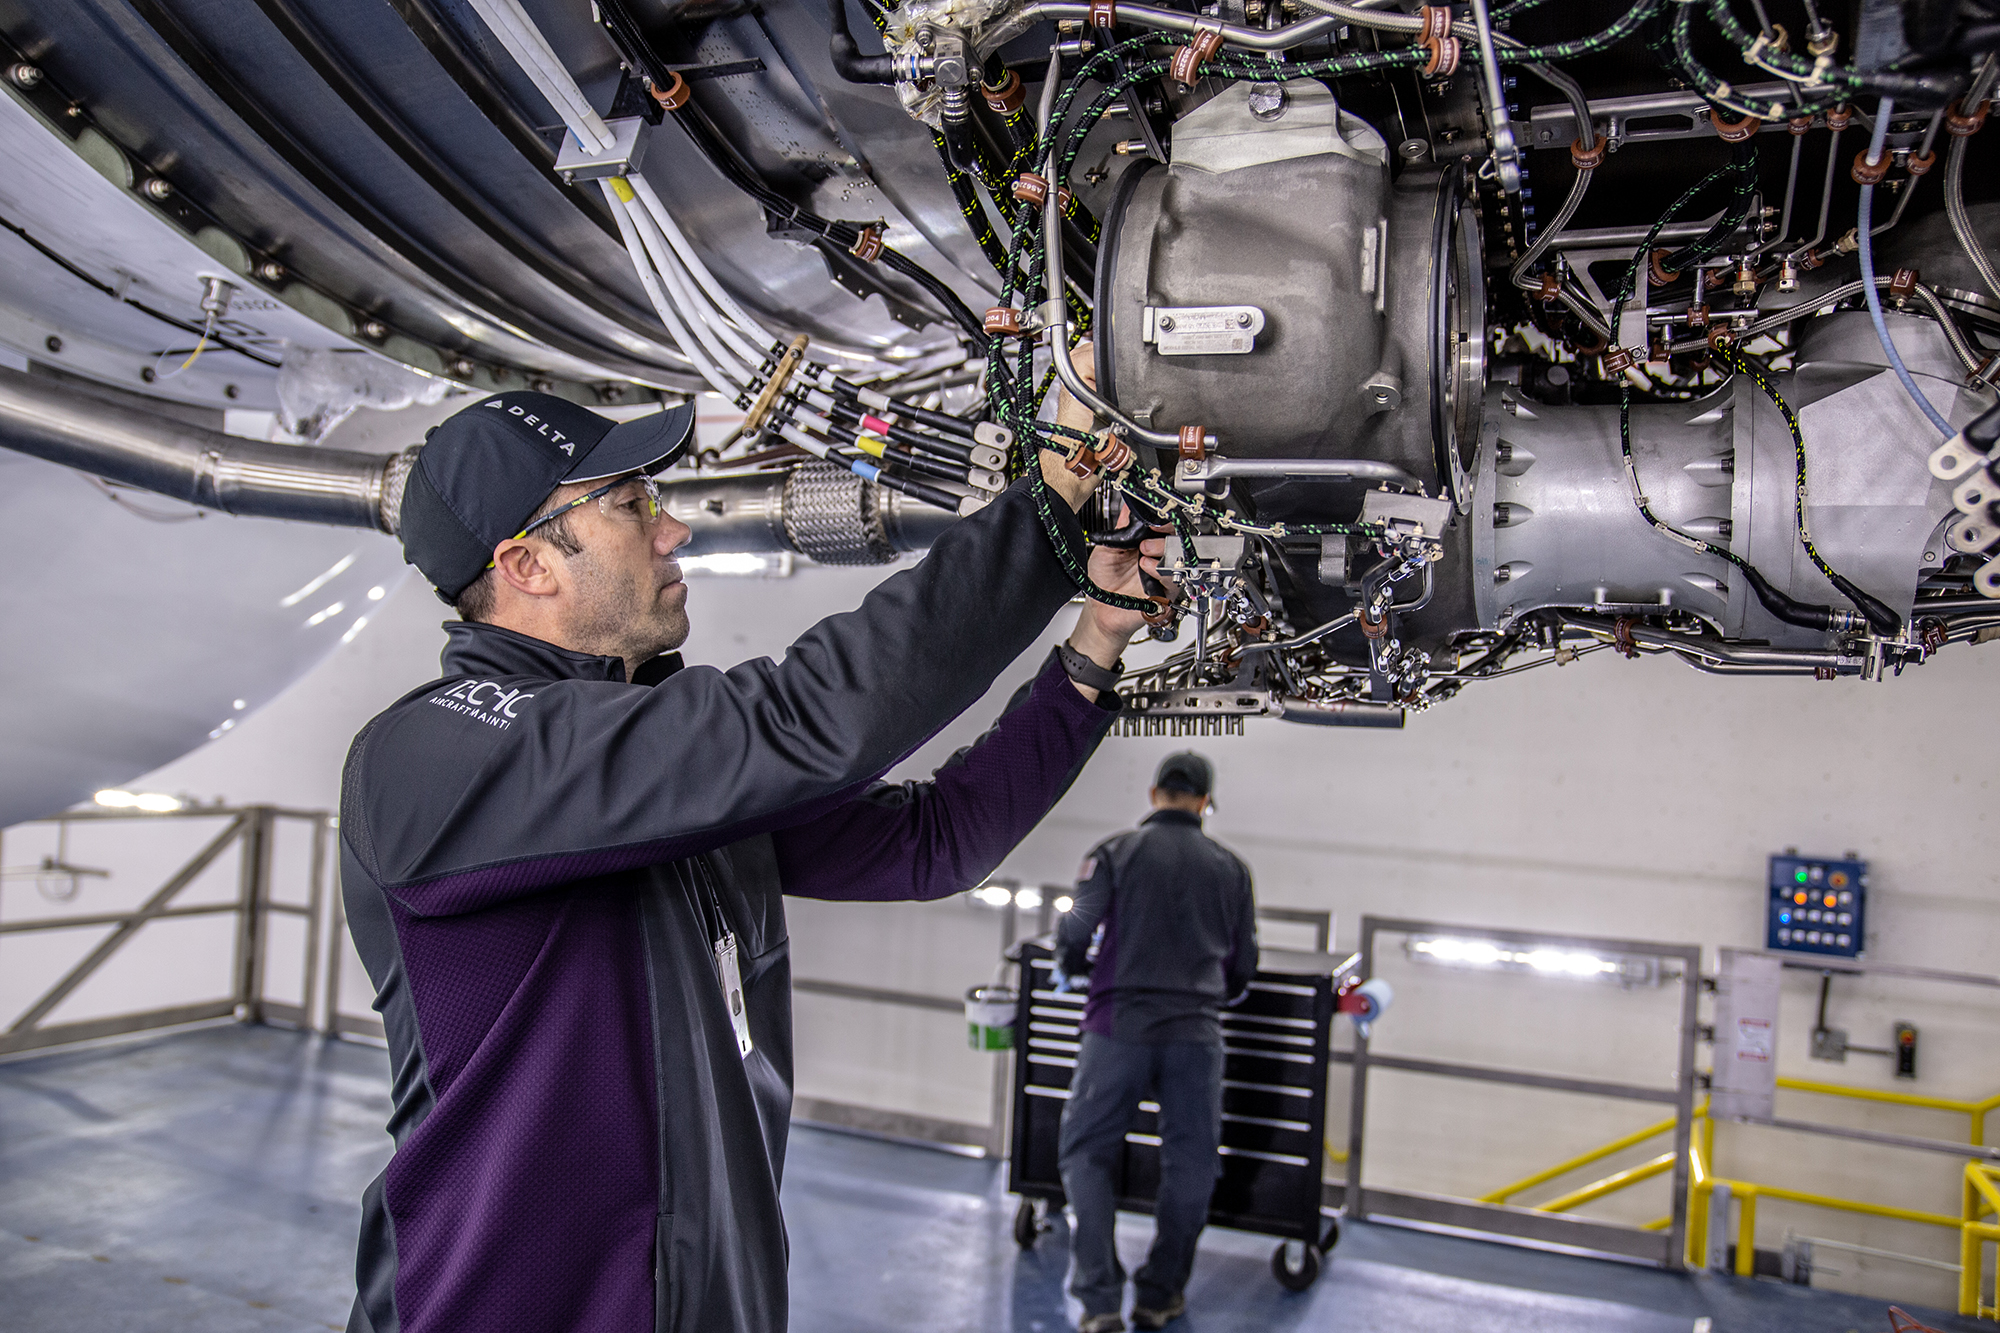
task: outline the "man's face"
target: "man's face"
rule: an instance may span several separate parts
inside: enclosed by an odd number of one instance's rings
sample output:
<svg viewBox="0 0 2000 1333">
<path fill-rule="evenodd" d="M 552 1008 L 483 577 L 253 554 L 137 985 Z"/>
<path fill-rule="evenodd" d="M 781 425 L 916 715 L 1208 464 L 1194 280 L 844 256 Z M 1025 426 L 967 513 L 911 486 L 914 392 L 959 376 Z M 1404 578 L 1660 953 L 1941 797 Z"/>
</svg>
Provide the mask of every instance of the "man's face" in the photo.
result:
<svg viewBox="0 0 2000 1333">
<path fill-rule="evenodd" d="M 566 644 L 580 650 L 640 662 L 681 646 L 688 636 L 687 589 L 672 553 L 692 536 L 689 528 L 663 511 L 655 518 L 641 479 L 634 477 L 602 497 L 572 510 L 567 523 L 583 550 L 572 557 L 551 549 L 550 558 L 562 567 Z M 580 494 L 592 487 L 564 488 Z"/>
</svg>

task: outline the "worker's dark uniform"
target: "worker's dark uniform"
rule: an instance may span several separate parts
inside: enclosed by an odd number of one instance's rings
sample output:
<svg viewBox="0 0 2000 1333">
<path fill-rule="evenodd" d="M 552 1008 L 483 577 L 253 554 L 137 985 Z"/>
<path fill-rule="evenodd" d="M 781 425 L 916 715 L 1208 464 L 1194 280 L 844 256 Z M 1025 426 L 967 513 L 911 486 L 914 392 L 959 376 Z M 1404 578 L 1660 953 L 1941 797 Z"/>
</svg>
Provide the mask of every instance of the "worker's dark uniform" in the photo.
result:
<svg viewBox="0 0 2000 1333">
<path fill-rule="evenodd" d="M 346 765 L 340 822 L 344 898 L 355 941 L 375 983 L 392 1056 L 394 1158 L 366 1192 L 352 1329 L 383 1333 L 779 1333 L 787 1323 L 786 1244 L 778 1199 L 793 1086 L 790 987 L 783 894 L 873 900 L 937 898 L 979 883 L 1060 796 L 1110 725 L 1117 702 L 1087 703 L 1051 657 L 1022 702 L 928 783 L 887 786 L 874 781 L 977 699 L 1074 592 L 1019 486 L 942 536 L 927 559 L 800 637 L 780 664 L 761 659 L 729 670 L 643 668 L 633 684 L 618 658 L 583 655 L 490 625 L 452 624 L 442 678 L 405 696 L 357 735 Z M 740 1055 L 713 954 L 718 912 L 736 939 L 753 1051 Z"/>
<path fill-rule="evenodd" d="M 1125 1277 L 1114 1247 L 1115 1172 L 1139 1103 L 1149 1096 L 1159 1104 L 1160 1180 L 1155 1210 L 1156 1238 L 1147 1262 L 1134 1278 L 1138 1306 L 1165 1309 L 1186 1284 L 1219 1167 L 1223 1049 L 1218 1010 L 1245 994 L 1257 962 L 1251 877 L 1245 863 L 1203 833 L 1198 815 L 1161 808 L 1135 829 L 1096 846 L 1082 866 L 1072 909 L 1060 919 L 1056 962 L 1067 976 L 1090 973 L 1081 1044 L 1060 1131 L 1059 1162 L 1065 1194 L 1076 1215 L 1071 1289 L 1091 1315 L 1119 1310 Z M 1087 961 L 1093 936 L 1098 937 L 1095 961 Z"/>
</svg>

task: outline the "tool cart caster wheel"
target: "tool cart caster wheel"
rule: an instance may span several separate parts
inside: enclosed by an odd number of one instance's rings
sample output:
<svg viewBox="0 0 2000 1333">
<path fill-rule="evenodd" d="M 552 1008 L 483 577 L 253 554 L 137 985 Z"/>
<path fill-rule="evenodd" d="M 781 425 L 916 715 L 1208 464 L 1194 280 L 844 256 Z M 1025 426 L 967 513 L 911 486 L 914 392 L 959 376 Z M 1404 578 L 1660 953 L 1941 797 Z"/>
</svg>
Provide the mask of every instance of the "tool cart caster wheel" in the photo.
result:
<svg viewBox="0 0 2000 1333">
<path fill-rule="evenodd" d="M 1014 1218 L 1014 1237 L 1020 1249 L 1024 1251 L 1034 1248 L 1042 1232 L 1048 1229 L 1042 1210 L 1034 1200 L 1022 1199 Z"/>
<path fill-rule="evenodd" d="M 1321 1252 L 1314 1246 L 1303 1242 L 1289 1241 L 1280 1244 L 1273 1252 L 1271 1266 L 1274 1277 L 1289 1292 L 1302 1292 L 1310 1288 L 1319 1275 L 1321 1267 Z"/>
<path fill-rule="evenodd" d="M 1331 1252 L 1338 1242 L 1340 1237 L 1340 1228 L 1338 1218 L 1328 1218 L 1321 1238 L 1316 1247 L 1321 1255 L 1325 1255 Z"/>
</svg>

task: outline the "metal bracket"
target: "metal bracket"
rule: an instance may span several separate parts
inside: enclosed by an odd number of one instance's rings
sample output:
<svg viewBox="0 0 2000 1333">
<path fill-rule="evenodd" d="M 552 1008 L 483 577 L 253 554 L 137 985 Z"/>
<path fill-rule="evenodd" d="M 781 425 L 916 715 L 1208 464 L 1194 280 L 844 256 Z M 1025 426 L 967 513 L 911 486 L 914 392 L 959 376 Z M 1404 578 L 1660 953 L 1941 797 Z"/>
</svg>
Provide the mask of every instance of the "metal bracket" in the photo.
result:
<svg viewBox="0 0 2000 1333">
<path fill-rule="evenodd" d="M 630 174 L 639 170 L 653 127 L 642 118 L 634 116 L 605 122 L 613 137 L 612 145 L 600 151 L 587 150 L 573 133 L 566 134 L 554 169 L 568 184 Z"/>
</svg>

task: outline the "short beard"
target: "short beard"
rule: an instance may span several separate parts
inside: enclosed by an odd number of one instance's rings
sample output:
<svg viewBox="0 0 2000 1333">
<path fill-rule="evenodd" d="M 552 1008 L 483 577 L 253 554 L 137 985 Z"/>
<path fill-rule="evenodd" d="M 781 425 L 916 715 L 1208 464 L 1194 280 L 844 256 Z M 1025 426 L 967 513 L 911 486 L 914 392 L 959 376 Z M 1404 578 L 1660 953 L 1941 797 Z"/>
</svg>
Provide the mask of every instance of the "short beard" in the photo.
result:
<svg viewBox="0 0 2000 1333">
<path fill-rule="evenodd" d="M 639 663 L 682 646 L 690 629 L 685 607 L 662 607 L 650 566 L 643 575 L 620 578 L 606 571 L 587 548 L 565 560 L 574 591 L 568 636 L 569 642 L 580 650 Z"/>
</svg>

